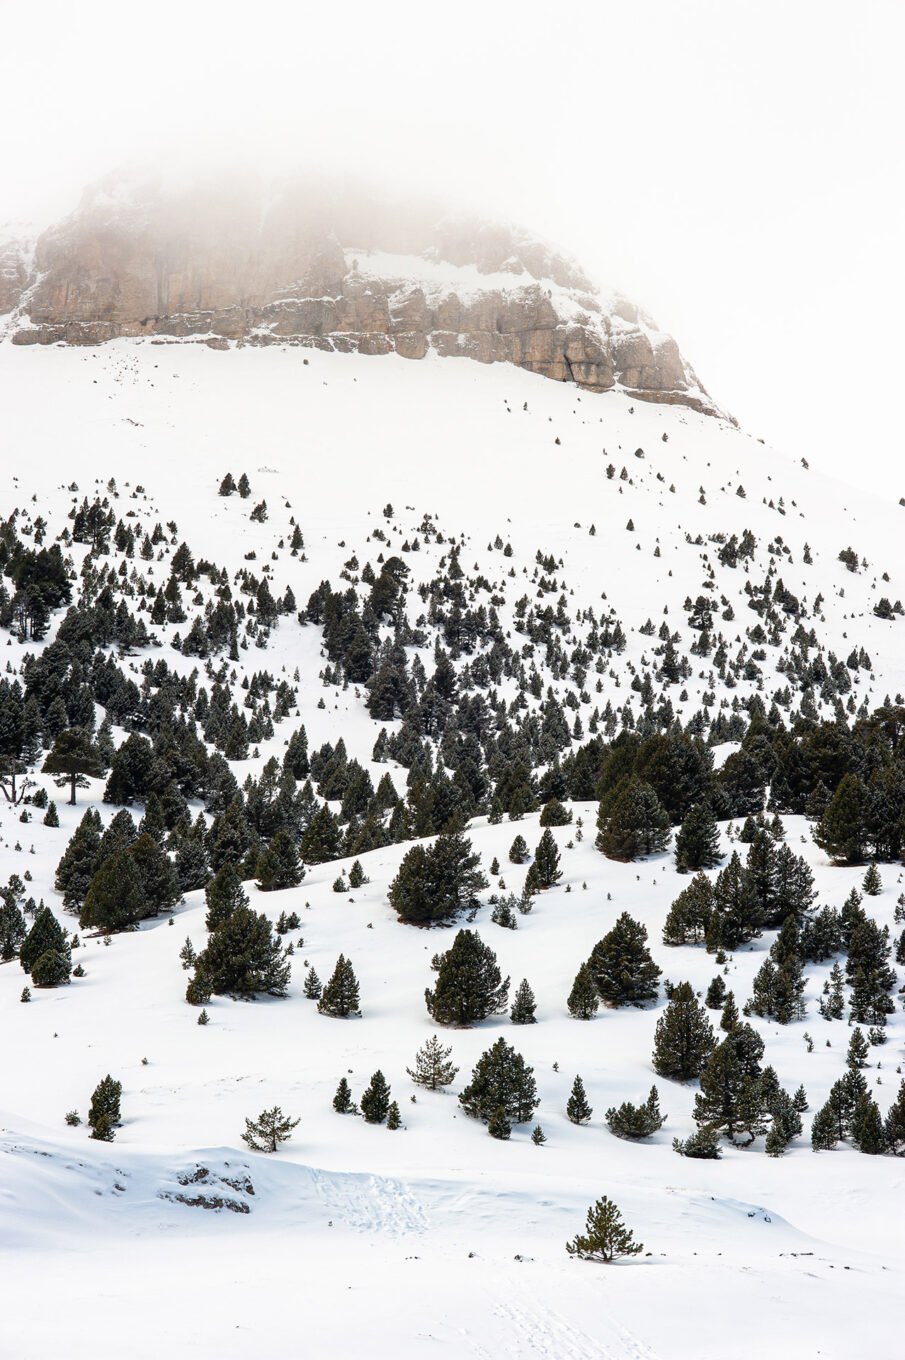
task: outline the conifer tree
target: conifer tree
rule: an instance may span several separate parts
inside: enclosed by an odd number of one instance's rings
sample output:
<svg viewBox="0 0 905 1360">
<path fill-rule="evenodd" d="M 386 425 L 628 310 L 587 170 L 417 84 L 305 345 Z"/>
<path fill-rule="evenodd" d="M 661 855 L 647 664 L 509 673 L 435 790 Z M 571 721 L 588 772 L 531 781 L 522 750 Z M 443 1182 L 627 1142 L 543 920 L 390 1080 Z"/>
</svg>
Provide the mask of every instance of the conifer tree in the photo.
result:
<svg viewBox="0 0 905 1360">
<path fill-rule="evenodd" d="M 675 860 L 677 870 L 682 873 L 715 867 L 721 858 L 719 829 L 708 802 L 704 800 L 695 804 L 690 808 L 676 834 L 675 847 Z"/>
<path fill-rule="evenodd" d="M 526 979 L 523 979 L 516 991 L 510 1011 L 510 1018 L 513 1024 L 531 1024 L 536 1023 L 536 1002 L 534 994 Z"/>
<path fill-rule="evenodd" d="M 244 890 L 239 873 L 234 863 L 227 861 L 220 868 L 205 888 L 205 898 L 207 906 L 206 923 L 208 931 L 214 931 L 225 922 L 237 907 L 248 907 L 249 900 Z"/>
<path fill-rule="evenodd" d="M 69 786 L 70 791 L 69 804 L 74 806 L 76 802 L 76 789 L 89 787 L 89 777 L 100 778 L 105 774 L 105 764 L 103 758 L 93 742 L 89 731 L 81 727 L 73 727 L 59 733 L 56 737 L 52 748 L 44 762 L 43 771 L 53 776 L 58 787 Z"/>
<path fill-rule="evenodd" d="M 862 889 L 865 894 L 869 896 L 878 896 L 882 891 L 882 882 L 875 862 L 871 861 L 866 871 L 862 884 Z"/>
<path fill-rule="evenodd" d="M 714 909 L 714 891 L 712 883 L 702 872 L 698 872 L 673 902 L 666 917 L 662 933 L 663 944 L 671 946 L 699 943 L 705 939 L 711 916 Z"/>
<path fill-rule="evenodd" d="M 681 1155 L 694 1159 L 715 1160 L 720 1158 L 721 1154 L 718 1131 L 709 1125 L 705 1125 L 683 1141 L 677 1138 L 673 1139 L 673 1151 Z"/>
<path fill-rule="evenodd" d="M 278 996 L 286 996 L 291 968 L 278 939 L 272 936 L 270 923 L 267 918 L 248 907 L 237 907 L 218 928 L 211 933 L 207 947 L 197 956 L 196 971 L 211 994 L 247 997 L 262 993 Z"/>
<path fill-rule="evenodd" d="M 883 1119 L 876 1103 L 866 1091 L 858 1099 L 852 1118 L 851 1135 L 852 1142 L 859 1151 L 868 1155 L 878 1155 L 884 1153 L 887 1149 Z"/>
<path fill-rule="evenodd" d="M 503 980 L 494 952 L 482 942 L 477 932 L 464 929 L 458 932 L 450 949 L 442 954 L 435 988 L 424 991 L 427 1010 L 438 1024 L 468 1027 L 506 1009 L 508 997 L 509 977 Z"/>
<path fill-rule="evenodd" d="M 699 1004 L 689 983 L 681 982 L 672 989 L 669 1002 L 655 1029 L 655 1040 L 652 1060 L 655 1071 L 663 1077 L 682 1082 L 697 1079 L 713 1049 L 715 1040 L 705 1009 Z"/>
<path fill-rule="evenodd" d="M 827 853 L 836 863 L 856 864 L 863 861 L 865 844 L 867 837 L 868 791 L 858 774 L 850 772 L 844 774 L 833 795 L 814 829 L 813 836 L 815 843 Z"/>
<path fill-rule="evenodd" d="M 260 890 L 266 892 L 295 887 L 302 881 L 305 871 L 301 864 L 295 842 L 287 830 L 281 828 L 273 837 L 258 857 L 256 869 L 257 885 Z"/>
<path fill-rule="evenodd" d="M 646 1101 L 637 1106 L 629 1102 L 625 1102 L 618 1108 L 609 1108 L 605 1115 L 608 1128 L 615 1136 L 632 1141 L 639 1141 L 649 1137 L 659 1130 L 666 1121 L 666 1117 L 661 1114 L 659 1104 L 659 1096 L 656 1086 L 652 1086 Z"/>
<path fill-rule="evenodd" d="M 395 1100 L 390 1102 L 387 1113 L 386 1127 L 392 1131 L 398 1130 L 402 1126 L 401 1115 L 398 1104 Z"/>
<path fill-rule="evenodd" d="M 350 960 L 340 953 L 332 977 L 324 987 L 318 1003 L 318 1011 L 323 1014 L 340 1018 L 352 1016 L 360 1016 L 359 999 L 359 985 Z"/>
<path fill-rule="evenodd" d="M 650 785 L 633 775 L 628 777 L 612 798 L 601 802 L 598 813 L 598 826 L 597 847 L 610 859 L 628 861 L 665 850 L 670 841 L 670 826 L 668 814 Z"/>
<path fill-rule="evenodd" d="M 541 1146 L 546 1143 L 547 1139 L 541 1126 L 537 1124 L 532 1131 L 531 1138 L 532 1143 L 536 1146 Z"/>
<path fill-rule="evenodd" d="M 361 1097 L 360 1104 L 361 1113 L 367 1123 L 382 1123 L 386 1120 L 390 1104 L 390 1088 L 379 1068 L 372 1076 L 371 1081 Z"/>
<path fill-rule="evenodd" d="M 108 1074 L 99 1082 L 92 1095 L 88 1113 L 87 1122 L 91 1130 L 91 1137 L 98 1140 L 112 1142 L 115 1136 L 115 1130 L 121 1121 L 121 1106 L 122 1084 Z"/>
<path fill-rule="evenodd" d="M 587 963 L 599 995 L 606 1005 L 615 1007 L 630 1006 L 640 1007 L 657 997 L 660 969 L 654 964 L 647 947 L 647 929 L 623 911 L 611 930 L 594 947 Z"/>
<path fill-rule="evenodd" d="M 308 969 L 303 986 L 303 993 L 307 999 L 319 1000 L 322 995 L 323 988 L 317 973 L 313 966 Z"/>
<path fill-rule="evenodd" d="M 533 861 L 529 869 L 529 874 L 532 878 L 533 886 L 540 890 L 545 890 L 551 887 L 562 878 L 562 872 L 559 867 L 560 857 L 552 832 L 548 828 L 544 832 L 536 849 Z"/>
<path fill-rule="evenodd" d="M 471 1080 L 458 1099 L 469 1115 L 487 1122 L 501 1106 L 508 1119 L 515 1124 L 525 1123 L 531 1119 L 538 1104 L 537 1091 L 532 1069 L 516 1051 L 501 1036 L 480 1058 L 473 1071 Z"/>
<path fill-rule="evenodd" d="M 718 974 L 713 979 L 709 985 L 705 998 L 705 1006 L 709 1009 L 722 1009 L 726 998 L 727 992 L 725 982 L 722 976 Z"/>
<path fill-rule="evenodd" d="M 414 1068 L 407 1068 L 407 1073 L 416 1084 L 424 1086 L 432 1090 L 436 1090 L 452 1083 L 459 1069 L 450 1061 L 452 1049 L 443 1045 L 436 1034 L 421 1046 L 416 1055 Z"/>
<path fill-rule="evenodd" d="M 99 863 L 99 850 L 101 839 L 101 819 L 96 810 L 88 808 L 70 840 L 56 870 L 55 888 L 63 894 L 64 906 L 70 910 L 78 907 L 83 901 L 92 877 Z"/>
<path fill-rule="evenodd" d="M 68 970 L 71 965 L 71 948 L 65 932 L 50 910 L 42 905 L 36 912 L 33 924 L 20 946 L 19 955 L 21 966 L 26 973 L 32 973 L 37 962 L 47 951 L 60 955 Z"/>
<path fill-rule="evenodd" d="M 699 1126 L 708 1125 L 719 1131 L 724 1131 L 732 1142 L 745 1145 L 766 1131 L 766 1112 L 758 1074 L 752 1074 L 733 1039 L 733 1035 L 729 1035 L 716 1047 L 702 1070 L 700 1092 L 695 1098 L 694 1117 Z"/>
<path fill-rule="evenodd" d="M 0 960 L 7 962 L 16 956 L 28 932 L 25 919 L 13 895 L 0 893 Z"/>
<path fill-rule="evenodd" d="M 591 1020 L 599 1008 L 599 998 L 594 978 L 588 963 L 583 963 L 577 973 L 567 1001 L 567 1005 L 570 1015 L 581 1020 Z"/>
<path fill-rule="evenodd" d="M 604 1195 L 588 1210 L 585 1233 L 577 1235 L 566 1247 L 568 1253 L 583 1259 L 611 1263 L 616 1257 L 638 1255 L 643 1251 L 643 1245 L 635 1242 L 633 1234 L 626 1226 L 616 1205 Z"/>
<path fill-rule="evenodd" d="M 333 1100 L 332 1105 L 335 1112 L 342 1114 L 351 1113 L 353 1104 L 349 1084 L 346 1077 L 342 1077 L 339 1082 Z"/>
<path fill-rule="evenodd" d="M 589 1122 L 593 1114 L 593 1110 L 588 1101 L 583 1083 L 580 1076 L 576 1076 L 566 1106 L 566 1114 L 571 1122 L 579 1125 Z"/>
<path fill-rule="evenodd" d="M 529 855 L 527 844 L 520 834 L 515 837 L 509 851 L 509 860 L 513 863 L 519 865 L 523 863 L 528 859 Z"/>
<path fill-rule="evenodd" d="M 888 1150 L 899 1156 L 905 1149 L 905 1078 L 900 1083 L 898 1094 L 887 1114 L 884 1129 L 884 1137 Z"/>
<path fill-rule="evenodd" d="M 852 1032 L 848 1048 L 846 1064 L 850 1070 L 856 1070 L 866 1067 L 869 1055 L 869 1046 L 860 1027 L 856 1026 Z"/>
<path fill-rule="evenodd" d="M 275 1106 L 262 1112 L 256 1121 L 246 1118 L 246 1129 L 242 1136 L 243 1140 L 252 1150 L 267 1153 L 275 1153 L 280 1145 L 291 1138 L 293 1129 L 301 1122 L 298 1118 L 293 1120 L 284 1114 L 279 1106 Z"/>
</svg>

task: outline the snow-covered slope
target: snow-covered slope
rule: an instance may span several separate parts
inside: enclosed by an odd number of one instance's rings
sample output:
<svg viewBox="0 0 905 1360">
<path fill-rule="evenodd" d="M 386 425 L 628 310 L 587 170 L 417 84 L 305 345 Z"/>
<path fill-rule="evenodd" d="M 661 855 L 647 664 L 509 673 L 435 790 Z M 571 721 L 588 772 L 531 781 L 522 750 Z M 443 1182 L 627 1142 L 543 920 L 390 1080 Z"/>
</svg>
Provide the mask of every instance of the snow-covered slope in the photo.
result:
<svg viewBox="0 0 905 1360">
<path fill-rule="evenodd" d="M 401 927 L 385 896 L 406 846 L 391 846 L 359 856 L 370 883 L 346 895 L 331 890 L 343 862 L 312 866 L 298 889 L 249 896 L 272 919 L 296 909 L 294 976 L 286 1000 L 211 1001 L 207 1027 L 185 1003 L 180 947 L 205 942 L 203 892 L 191 893 L 173 915 L 111 939 L 83 936 L 83 978 L 19 1004 L 24 976 L 16 960 L 0 966 L 0 1008 L 6 1033 L 0 1090 L 0 1255 L 9 1298 L 2 1343 L 10 1355 L 174 1355 L 250 1357 L 269 1347 L 303 1355 L 607 1357 L 616 1360 L 723 1360 L 764 1354 L 853 1358 L 888 1349 L 905 1265 L 895 1205 L 901 1162 L 846 1150 L 815 1156 L 802 1138 L 781 1159 L 729 1148 L 718 1163 L 676 1158 L 670 1143 L 692 1132 L 693 1090 L 653 1076 L 653 1031 L 662 1007 L 602 1012 L 588 1025 L 570 1019 L 564 1003 L 578 966 L 622 910 L 642 920 L 664 975 L 705 989 L 717 967 L 701 948 L 661 946 L 664 915 L 681 885 L 670 855 L 618 865 L 594 849 L 595 804 L 575 804 L 576 825 L 555 829 L 565 875 L 510 932 L 494 926 L 485 905 L 475 923 L 515 985 L 526 976 L 538 997 L 538 1024 L 514 1029 L 506 1016 L 448 1036 L 460 1073 L 450 1093 L 416 1092 L 405 1071 L 433 1027 L 423 1002 L 432 957 L 455 933 Z M 632 680 L 655 674 L 661 622 L 689 649 L 686 597 L 708 594 L 729 652 L 765 653 L 726 690 L 705 656 L 667 692 L 676 714 L 732 714 L 732 701 L 756 694 L 792 713 L 803 701 L 785 666 L 793 632 L 754 644 L 745 586 L 780 577 L 823 657 L 863 650 L 873 664 L 848 666 L 849 691 L 810 685 L 810 699 L 829 716 L 837 703 L 875 707 L 905 687 L 901 618 L 873 615 L 880 598 L 904 596 L 897 503 L 833 483 L 711 416 L 580 391 L 513 368 L 247 347 L 219 354 L 198 346 L 121 340 L 97 350 L 0 346 L 0 512 L 60 534 L 72 504 L 98 492 L 145 528 L 174 521 L 163 560 L 134 561 L 156 587 L 167 582 L 172 540 L 236 573 L 250 560 L 301 605 L 322 580 L 356 581 L 365 562 L 402 553 L 416 588 L 434 577 L 454 540 L 469 577 L 485 576 L 505 632 L 519 646 L 519 597 L 539 609 L 563 599 L 577 642 L 579 610 L 621 621 L 627 644 L 582 684 L 558 674 L 542 647 L 527 661 L 562 700 L 572 692 L 585 730 L 595 708 L 640 705 Z M 237 682 L 262 667 L 297 684 L 298 709 L 235 770 L 257 774 L 301 719 L 313 749 L 340 736 L 377 781 L 388 768 L 401 792 L 406 770 L 370 758 L 381 723 L 370 718 L 355 687 L 322 683 L 321 631 L 288 618 L 235 662 Z M 480 1053 L 502 1033 L 535 1067 L 546 1146 L 535 1148 L 525 1127 L 498 1143 L 455 1100 Z M 109 817 L 100 780 L 70 810 L 47 777 L 38 775 L 60 809 L 59 829 L 0 804 L 0 883 L 16 872 L 73 929 L 53 886 L 54 867 L 87 804 Z M 756 1021 L 782 1084 L 805 1083 L 812 1112 L 844 1069 L 847 1028 L 819 1019 L 815 1003 L 830 965 L 809 967 L 808 1019 L 786 1026 Z M 562 1247 L 600 1194 L 615 1199 L 648 1254 L 609 1270 L 568 1260 Z M 304 960 L 326 977 L 340 951 L 351 957 L 361 984 L 362 1019 L 330 1020 L 301 994 Z M 329 1103 L 343 1074 L 357 1098 L 377 1067 L 390 1081 L 405 1124 L 397 1133 L 334 1114 Z M 110 1146 L 63 1122 L 108 1070 L 123 1081 L 123 1126 Z M 486 868 L 497 856 L 508 888 L 519 890 L 526 871 L 506 858 L 516 830 L 534 847 L 541 833 L 534 813 L 517 824 L 477 819 L 469 832 Z M 609 1106 L 642 1099 L 656 1079 L 667 1125 L 642 1146 L 616 1140 L 602 1124 Z M 864 871 L 830 868 L 803 818 L 785 818 L 787 842 L 813 865 L 820 901 L 839 906 Z M 302 1122 L 276 1158 L 250 1154 L 239 1141 L 245 1118 L 276 1102 Z M 883 1110 L 896 1094 L 905 1031 L 899 1011 L 868 1075 Z M 735 953 L 727 983 L 742 1003 L 773 936 Z M 160 625 L 152 656 L 185 673 L 204 665 L 169 645 L 189 623 Z M 563 1109 L 577 1072 L 595 1110 L 590 1127 L 572 1126 Z M 899 871 L 886 865 L 872 915 L 892 928 Z M 734 567 L 718 561 L 720 546 L 750 530 L 755 554 Z M 251 499 L 216 495 L 225 472 L 249 474 Z M 10 674 L 40 645 L 1 635 Z M 294 518 L 305 533 L 304 559 L 287 551 Z M 850 572 L 837 555 L 850 546 L 866 564 Z M 268 518 L 251 523 L 249 509 L 264 499 Z M 140 682 L 141 655 L 122 660 Z M 411 649 L 429 659 L 434 639 Z"/>
</svg>

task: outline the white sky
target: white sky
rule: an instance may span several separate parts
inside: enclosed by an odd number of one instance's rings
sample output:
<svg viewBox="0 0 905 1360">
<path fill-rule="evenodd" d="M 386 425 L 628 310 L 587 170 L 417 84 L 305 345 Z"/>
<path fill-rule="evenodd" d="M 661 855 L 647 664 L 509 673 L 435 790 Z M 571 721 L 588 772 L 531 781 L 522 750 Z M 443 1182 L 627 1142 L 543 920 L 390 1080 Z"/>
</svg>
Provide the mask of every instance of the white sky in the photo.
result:
<svg viewBox="0 0 905 1360">
<path fill-rule="evenodd" d="M 452 201 L 523 221 L 578 257 L 589 272 L 627 292 L 673 332 L 707 388 L 753 432 L 848 479 L 882 478 L 891 495 L 905 494 L 899 390 L 903 365 L 905 178 L 903 174 L 905 0 L 578 0 L 567 7 L 534 0 L 463 0 L 445 5 L 398 0 L 337 6 L 270 0 L 158 0 L 140 7 L 117 0 L 43 0 L 39 7 L 8 0 L 0 6 L 0 221 L 25 216 L 44 224 L 74 207 L 81 186 L 127 160 L 164 154 L 203 160 L 237 154 L 280 166 L 314 161 L 447 193 Z"/>
</svg>

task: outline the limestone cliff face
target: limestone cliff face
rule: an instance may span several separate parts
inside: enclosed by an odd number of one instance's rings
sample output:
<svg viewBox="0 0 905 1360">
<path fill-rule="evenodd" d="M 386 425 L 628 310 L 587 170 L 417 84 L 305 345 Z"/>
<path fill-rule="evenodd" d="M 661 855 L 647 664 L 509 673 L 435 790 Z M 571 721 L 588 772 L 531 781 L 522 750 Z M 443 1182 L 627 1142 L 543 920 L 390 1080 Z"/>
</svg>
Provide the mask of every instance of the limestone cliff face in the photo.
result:
<svg viewBox="0 0 905 1360">
<path fill-rule="evenodd" d="M 311 181 L 272 188 L 244 181 L 163 188 L 157 183 L 110 180 L 88 192 L 76 213 L 39 237 L 31 269 L 0 240 L 0 315 L 7 312 L 7 331 L 15 344 L 97 344 L 123 335 L 196 339 L 212 345 L 288 343 L 419 359 L 429 352 L 518 365 L 542 375 L 599 392 L 619 386 L 642 399 L 682 403 L 714 414 L 717 410 L 671 339 L 622 297 L 601 294 L 576 265 L 516 228 L 445 217 L 429 205 L 392 202 L 377 194 Z"/>
</svg>

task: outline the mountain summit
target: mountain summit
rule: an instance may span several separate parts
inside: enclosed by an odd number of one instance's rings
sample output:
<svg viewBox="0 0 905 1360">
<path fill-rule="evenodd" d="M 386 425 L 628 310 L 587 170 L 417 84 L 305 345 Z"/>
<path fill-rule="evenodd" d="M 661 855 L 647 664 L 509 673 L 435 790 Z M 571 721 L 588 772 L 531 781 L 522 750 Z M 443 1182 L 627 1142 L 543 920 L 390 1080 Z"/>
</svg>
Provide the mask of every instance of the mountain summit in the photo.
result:
<svg viewBox="0 0 905 1360">
<path fill-rule="evenodd" d="M 126 335 L 202 340 L 216 349 L 238 344 L 294 343 L 329 350 L 423 358 L 429 353 L 514 364 L 554 380 L 601 392 L 619 388 L 635 397 L 721 415 L 672 338 L 626 298 L 597 287 L 577 265 L 520 228 L 445 214 L 432 203 L 394 200 L 381 191 L 308 177 L 274 185 L 245 177 L 164 184 L 159 178 L 115 176 L 87 190 L 76 212 L 40 235 L 32 256 L 8 242 L 0 303 L 13 344 L 97 344 Z"/>
</svg>

